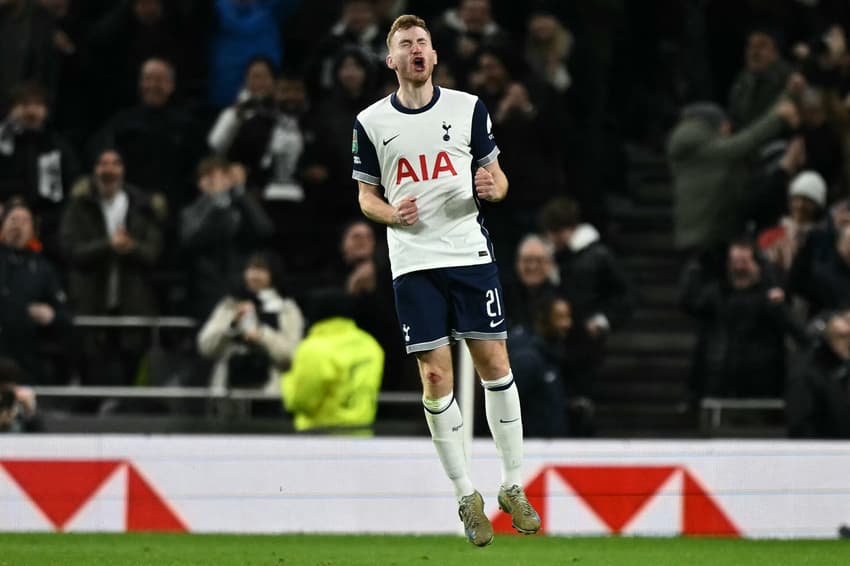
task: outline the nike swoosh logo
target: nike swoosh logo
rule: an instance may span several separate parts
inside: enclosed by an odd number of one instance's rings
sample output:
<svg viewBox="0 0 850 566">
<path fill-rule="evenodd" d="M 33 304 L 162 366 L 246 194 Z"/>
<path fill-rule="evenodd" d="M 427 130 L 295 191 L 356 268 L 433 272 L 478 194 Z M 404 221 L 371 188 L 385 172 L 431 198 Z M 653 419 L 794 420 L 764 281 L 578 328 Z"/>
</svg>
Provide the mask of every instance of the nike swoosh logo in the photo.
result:
<svg viewBox="0 0 850 566">
<path fill-rule="evenodd" d="M 499 422 L 505 424 L 507 424 L 519 421 L 520 419 L 520 417 L 519 417 L 512 420 L 504 420 L 500 418 Z"/>
<path fill-rule="evenodd" d="M 463 424 L 463 422 L 460 423 L 460 424 L 454 427 L 452 427 L 452 432 L 456 432 L 460 430 L 462 428 Z"/>
<path fill-rule="evenodd" d="M 501 324 L 505 319 L 503 318 L 497 321 L 492 321 L 489 323 L 491 328 L 495 328 Z"/>
<path fill-rule="evenodd" d="M 389 143 L 401 135 L 399 134 L 396 135 L 390 138 L 382 140 L 384 146 L 385 146 Z"/>
</svg>

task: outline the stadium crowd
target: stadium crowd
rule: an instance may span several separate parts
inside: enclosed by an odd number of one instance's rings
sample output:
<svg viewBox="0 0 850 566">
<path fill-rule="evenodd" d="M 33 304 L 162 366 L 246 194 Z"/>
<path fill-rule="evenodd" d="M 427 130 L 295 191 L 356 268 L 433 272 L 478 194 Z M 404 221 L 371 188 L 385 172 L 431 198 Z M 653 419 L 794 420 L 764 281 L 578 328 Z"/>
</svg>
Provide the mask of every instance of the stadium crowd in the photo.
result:
<svg viewBox="0 0 850 566">
<path fill-rule="evenodd" d="M 296 359 L 302 338 L 330 328 L 311 291 L 336 287 L 351 299 L 345 314 L 384 348 L 383 390 L 417 389 L 416 361 L 405 356 L 394 311 L 384 232 L 361 217 L 351 176 L 350 131 L 357 112 L 394 89 L 394 78 L 384 63 L 386 30 L 397 14 L 416 13 L 428 21 L 439 57 L 434 83 L 471 91 L 486 104 L 512 189 L 505 206 L 482 205 L 504 278 L 510 344 L 530 436 L 592 435 L 595 374 L 604 362 L 606 337 L 629 321 L 640 295 L 607 240 L 609 196 L 629 197 L 625 142 L 668 156 L 674 191 L 675 240 L 683 265 L 681 305 L 700 325 L 690 379 L 691 397 L 789 397 L 789 430 L 797 436 L 849 436 L 850 213 L 847 160 L 850 143 L 850 4 L 838 1 L 605 1 L 391 0 L 0 0 L 0 346 L 0 356 L 15 361 L 17 380 L 27 384 L 163 384 L 259 387 L 279 391 L 278 378 Z M 73 329 L 74 315 L 191 316 L 198 334 L 164 336 L 178 356 L 154 364 L 147 334 L 137 330 Z M 287 376 L 311 374 L 301 364 Z"/>
</svg>

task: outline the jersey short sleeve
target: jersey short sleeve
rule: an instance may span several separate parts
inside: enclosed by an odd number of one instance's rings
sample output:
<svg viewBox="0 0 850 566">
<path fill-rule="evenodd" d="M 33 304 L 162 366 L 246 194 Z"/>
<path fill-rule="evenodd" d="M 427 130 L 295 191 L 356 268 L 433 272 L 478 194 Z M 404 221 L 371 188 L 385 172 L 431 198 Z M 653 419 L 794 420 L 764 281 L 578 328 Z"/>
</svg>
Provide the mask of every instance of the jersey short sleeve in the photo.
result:
<svg viewBox="0 0 850 566">
<path fill-rule="evenodd" d="M 359 120 L 355 120 L 354 124 L 352 142 L 353 167 L 352 176 L 353 179 L 377 186 L 381 184 L 381 174 L 379 162 L 376 150 L 373 144 Z"/>
<path fill-rule="evenodd" d="M 494 139 L 492 132 L 492 123 L 487 110 L 482 101 L 479 98 L 476 102 L 473 113 L 470 143 L 472 157 L 478 166 L 485 166 L 494 161 L 499 154 L 499 150 Z"/>
</svg>

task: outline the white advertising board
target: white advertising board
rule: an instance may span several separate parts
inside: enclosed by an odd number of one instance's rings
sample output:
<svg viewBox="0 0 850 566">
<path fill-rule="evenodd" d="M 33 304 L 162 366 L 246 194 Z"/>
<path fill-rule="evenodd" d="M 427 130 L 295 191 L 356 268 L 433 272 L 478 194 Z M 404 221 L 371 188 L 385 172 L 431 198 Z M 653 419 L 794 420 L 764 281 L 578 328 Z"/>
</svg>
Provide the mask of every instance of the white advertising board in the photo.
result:
<svg viewBox="0 0 850 566">
<path fill-rule="evenodd" d="M 139 531 L 143 530 L 257 533 L 307 532 L 340 533 L 460 533 L 451 484 L 442 473 L 430 441 L 424 438 L 364 439 L 321 437 L 171 436 L 8 436 L 0 436 L 0 531 Z M 850 524 L 850 443 L 759 441 L 530 441 L 526 443 L 525 489 L 541 515 L 545 534 L 703 535 L 796 538 L 834 537 L 840 524 Z M 474 441 L 471 476 L 483 495 L 497 531 L 510 531 L 510 521 L 496 507 L 500 465 L 492 441 Z"/>
</svg>

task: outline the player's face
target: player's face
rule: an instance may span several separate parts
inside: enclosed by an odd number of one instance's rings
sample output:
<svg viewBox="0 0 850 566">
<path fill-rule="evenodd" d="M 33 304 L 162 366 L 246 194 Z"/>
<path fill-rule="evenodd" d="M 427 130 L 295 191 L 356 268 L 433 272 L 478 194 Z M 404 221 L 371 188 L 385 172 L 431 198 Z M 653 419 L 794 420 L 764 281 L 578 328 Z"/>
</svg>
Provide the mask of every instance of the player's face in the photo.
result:
<svg viewBox="0 0 850 566">
<path fill-rule="evenodd" d="M 387 66 L 396 72 L 400 81 L 410 82 L 416 85 L 425 84 L 431 77 L 434 67 L 437 62 L 437 55 L 432 46 L 430 35 L 423 28 L 417 27 L 398 30 L 393 36 L 390 52 L 387 58 Z"/>
</svg>

